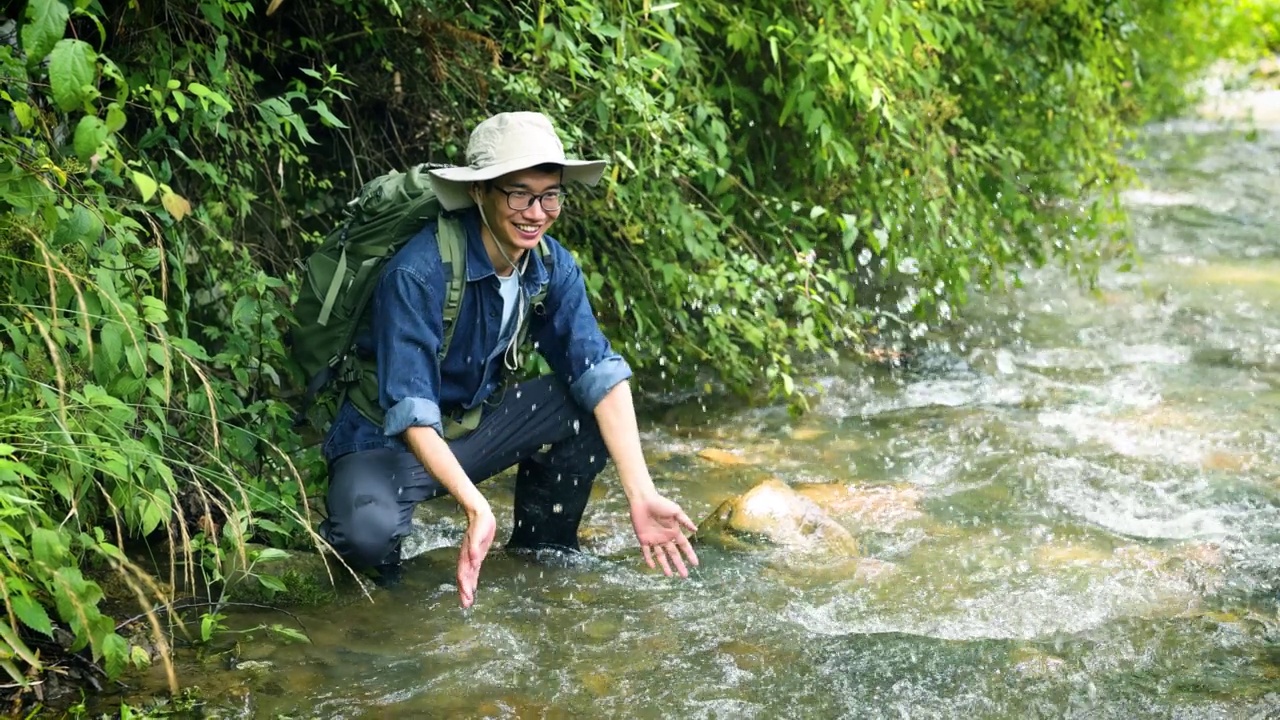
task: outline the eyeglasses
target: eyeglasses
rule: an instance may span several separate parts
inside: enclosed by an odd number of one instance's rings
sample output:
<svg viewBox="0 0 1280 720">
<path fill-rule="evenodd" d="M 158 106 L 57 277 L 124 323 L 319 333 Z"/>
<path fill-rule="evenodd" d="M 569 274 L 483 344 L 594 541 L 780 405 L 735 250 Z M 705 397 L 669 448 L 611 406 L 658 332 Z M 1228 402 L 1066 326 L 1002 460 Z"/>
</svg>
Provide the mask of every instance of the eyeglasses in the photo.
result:
<svg viewBox="0 0 1280 720">
<path fill-rule="evenodd" d="M 493 186 L 493 189 L 504 194 L 509 208 L 516 211 L 523 211 L 531 208 L 535 201 L 540 202 L 543 210 L 547 212 L 555 212 L 560 209 L 564 195 L 564 191 L 560 189 L 551 190 L 540 194 L 534 194 L 525 190 L 505 190 L 499 187 Z"/>
</svg>

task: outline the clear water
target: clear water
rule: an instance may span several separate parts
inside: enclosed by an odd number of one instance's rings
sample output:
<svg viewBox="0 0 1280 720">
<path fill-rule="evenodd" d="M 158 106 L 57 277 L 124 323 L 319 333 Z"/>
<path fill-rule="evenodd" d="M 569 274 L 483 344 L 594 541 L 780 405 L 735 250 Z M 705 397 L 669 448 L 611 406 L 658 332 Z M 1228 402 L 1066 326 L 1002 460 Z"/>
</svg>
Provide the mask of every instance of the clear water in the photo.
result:
<svg viewBox="0 0 1280 720">
<path fill-rule="evenodd" d="M 1099 293 L 1084 293 L 1055 270 L 1033 274 L 1024 290 L 981 300 L 965 311 L 963 334 L 937 337 L 929 350 L 899 369 L 851 363 L 823 371 L 824 399 L 812 413 L 793 421 L 782 407 L 730 410 L 683 408 L 646 430 L 647 449 L 660 487 L 697 519 L 769 476 L 793 483 L 840 483 L 885 499 L 860 514 L 841 516 L 860 542 L 865 558 L 794 562 L 784 551 L 701 548 L 701 566 L 689 580 L 667 579 L 641 565 L 615 476 L 607 475 L 583 525 L 589 557 L 572 565 L 493 554 L 485 565 L 476 607 L 460 611 L 451 577 L 461 523 L 443 502 L 424 510 L 403 586 L 298 614 L 312 643 L 287 643 L 260 636 L 240 644 L 238 668 L 186 658 L 179 670 L 223 715 L 246 717 L 427 717 L 1280 718 L 1280 212 L 1280 127 L 1262 128 L 1254 137 L 1190 120 L 1149 129 L 1140 166 L 1145 186 L 1126 195 L 1144 263 L 1132 272 L 1106 271 Z M 500 517 L 499 539 L 509 531 L 510 479 L 487 488 Z M 279 613 L 239 614 L 234 625 L 289 621 Z M 739 465 L 698 457 L 707 450 L 726 451 Z"/>
</svg>

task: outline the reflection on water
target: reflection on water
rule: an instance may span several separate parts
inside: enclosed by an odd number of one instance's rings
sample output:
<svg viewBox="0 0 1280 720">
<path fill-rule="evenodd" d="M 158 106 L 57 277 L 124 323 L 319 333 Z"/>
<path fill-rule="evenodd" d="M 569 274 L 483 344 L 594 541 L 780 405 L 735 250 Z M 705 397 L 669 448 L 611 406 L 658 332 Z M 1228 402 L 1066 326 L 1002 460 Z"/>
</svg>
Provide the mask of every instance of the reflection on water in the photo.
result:
<svg viewBox="0 0 1280 720">
<path fill-rule="evenodd" d="M 301 614 L 312 643 L 243 642 L 234 672 L 189 662 L 184 675 L 235 716 L 346 717 L 1010 717 L 1280 718 L 1280 633 L 1276 599 L 1280 562 L 1280 132 L 1264 129 L 1254 141 L 1198 123 L 1153 128 L 1143 174 L 1148 185 L 1127 195 L 1144 261 L 1134 273 L 1104 272 L 1099 293 L 1079 292 L 1057 272 L 1038 273 L 1014 296 L 986 298 L 967 310 L 964 335 L 942 338 L 904 370 L 842 364 L 817 379 L 828 391 L 815 411 L 795 421 L 780 407 L 732 411 L 696 427 L 655 426 L 645 436 L 660 484 L 697 518 L 771 477 L 788 483 L 854 535 L 864 557 L 790 563 L 787 549 L 706 545 L 690 581 L 671 581 L 641 566 L 616 478 L 607 477 L 585 520 L 586 558 L 533 560 L 496 553 L 486 564 L 476 607 L 461 612 L 452 583 L 453 549 L 463 527 L 444 505 L 425 509 L 403 587 Z M 488 489 L 504 522 L 510 505 L 510 479 Z M 247 626 L 281 617 L 245 615 L 234 621 Z"/>
</svg>

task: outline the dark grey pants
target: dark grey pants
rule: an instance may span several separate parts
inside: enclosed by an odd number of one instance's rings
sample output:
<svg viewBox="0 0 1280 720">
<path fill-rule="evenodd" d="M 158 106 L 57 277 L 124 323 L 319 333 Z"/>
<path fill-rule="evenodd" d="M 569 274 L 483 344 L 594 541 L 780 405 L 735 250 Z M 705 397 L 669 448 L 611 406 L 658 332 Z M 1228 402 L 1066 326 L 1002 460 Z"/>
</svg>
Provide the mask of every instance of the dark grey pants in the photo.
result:
<svg viewBox="0 0 1280 720">
<path fill-rule="evenodd" d="M 507 546 L 522 548 L 556 547 L 578 549 L 577 532 L 594 480 L 608 461 L 607 451 L 594 417 L 574 403 L 566 386 L 550 376 L 510 386 L 497 405 L 486 408 L 479 426 L 466 436 L 448 443 L 470 480 L 478 483 L 518 463 L 513 530 Z M 354 567 L 365 568 L 398 562 L 400 542 L 412 529 L 412 513 L 417 503 L 447 494 L 447 490 L 433 478 L 411 452 L 382 449 L 350 453 L 335 459 L 329 467 L 329 487 L 326 500 L 328 517 L 319 528 L 323 537 Z"/>
</svg>

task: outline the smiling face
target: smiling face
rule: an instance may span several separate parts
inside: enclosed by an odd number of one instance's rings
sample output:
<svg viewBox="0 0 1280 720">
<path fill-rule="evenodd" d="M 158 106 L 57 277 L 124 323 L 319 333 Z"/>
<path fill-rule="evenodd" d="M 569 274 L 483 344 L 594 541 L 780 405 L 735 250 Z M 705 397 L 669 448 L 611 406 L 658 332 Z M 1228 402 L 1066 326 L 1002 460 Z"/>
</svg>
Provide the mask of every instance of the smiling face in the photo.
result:
<svg viewBox="0 0 1280 720">
<path fill-rule="evenodd" d="M 512 263 L 518 263 L 525 252 L 537 247 L 543 235 L 559 216 L 562 208 L 553 202 L 540 200 L 523 209 L 512 209 L 524 205 L 531 194 L 536 196 L 560 190 L 562 186 L 562 172 L 557 166 L 526 169 L 508 174 L 489 182 L 475 185 L 475 192 L 487 226 L 482 233 L 491 260 L 500 274 L 506 274 Z M 548 211 L 543 203 L 554 205 L 553 211 Z"/>
</svg>

